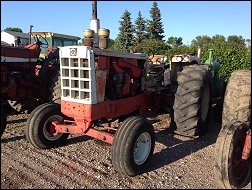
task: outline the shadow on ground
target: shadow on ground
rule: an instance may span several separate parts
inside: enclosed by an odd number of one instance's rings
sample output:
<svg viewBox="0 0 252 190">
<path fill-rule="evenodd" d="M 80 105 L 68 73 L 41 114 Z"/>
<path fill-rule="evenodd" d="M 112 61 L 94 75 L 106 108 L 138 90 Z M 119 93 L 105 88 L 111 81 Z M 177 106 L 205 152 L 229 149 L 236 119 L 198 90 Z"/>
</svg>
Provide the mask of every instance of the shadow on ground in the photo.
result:
<svg viewBox="0 0 252 190">
<path fill-rule="evenodd" d="M 160 152 L 157 152 L 153 154 L 151 162 L 156 164 L 153 164 L 149 167 L 147 172 L 155 170 L 176 161 L 185 157 L 206 147 L 210 145 L 215 144 L 216 141 L 222 124 L 213 121 L 209 124 L 209 128 L 205 135 L 199 138 L 195 139 L 187 137 L 184 137 L 185 140 L 181 140 L 181 138 L 176 138 L 179 136 L 172 132 L 170 128 L 166 129 L 156 132 L 155 136 L 156 138 L 156 142 L 160 143 L 166 146 L 166 148 L 161 150 Z"/>
</svg>

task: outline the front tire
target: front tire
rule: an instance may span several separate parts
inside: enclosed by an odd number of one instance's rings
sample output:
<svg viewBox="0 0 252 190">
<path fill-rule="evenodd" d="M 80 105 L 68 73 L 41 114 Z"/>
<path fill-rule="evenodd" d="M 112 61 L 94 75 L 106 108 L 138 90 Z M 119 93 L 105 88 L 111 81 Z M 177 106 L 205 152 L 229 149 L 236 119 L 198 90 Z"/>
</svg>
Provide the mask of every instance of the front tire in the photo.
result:
<svg viewBox="0 0 252 190">
<path fill-rule="evenodd" d="M 153 125 L 147 120 L 141 117 L 137 116 L 132 116 L 123 121 L 122 125 L 120 126 L 115 135 L 112 145 L 112 164 L 116 171 L 122 174 L 129 176 L 133 176 L 138 175 L 145 171 L 149 163 L 151 155 L 153 154 L 155 141 Z"/>
<path fill-rule="evenodd" d="M 63 122 L 65 116 L 60 112 L 60 105 L 55 103 L 50 102 L 52 103 L 46 103 L 41 105 L 35 109 L 33 111 L 29 116 L 27 121 L 26 126 L 25 132 L 26 138 L 33 146 L 37 148 L 46 149 L 61 145 L 65 142 L 69 135 L 69 133 L 59 134 L 58 133 L 55 137 L 53 134 L 55 130 L 54 125 L 53 127 L 52 122 L 60 123 L 64 123 Z"/>
</svg>

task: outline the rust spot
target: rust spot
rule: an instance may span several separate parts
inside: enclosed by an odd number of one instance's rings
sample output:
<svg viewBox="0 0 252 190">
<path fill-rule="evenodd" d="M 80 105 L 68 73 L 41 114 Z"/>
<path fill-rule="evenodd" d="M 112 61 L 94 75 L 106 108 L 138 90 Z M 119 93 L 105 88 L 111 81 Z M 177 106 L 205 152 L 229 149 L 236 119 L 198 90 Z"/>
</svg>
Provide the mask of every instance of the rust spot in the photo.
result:
<svg viewBox="0 0 252 190">
<path fill-rule="evenodd" d="M 107 70 L 96 70 L 96 90 L 97 98 L 97 102 L 100 103 L 104 101 L 105 92 L 106 80 Z"/>
</svg>

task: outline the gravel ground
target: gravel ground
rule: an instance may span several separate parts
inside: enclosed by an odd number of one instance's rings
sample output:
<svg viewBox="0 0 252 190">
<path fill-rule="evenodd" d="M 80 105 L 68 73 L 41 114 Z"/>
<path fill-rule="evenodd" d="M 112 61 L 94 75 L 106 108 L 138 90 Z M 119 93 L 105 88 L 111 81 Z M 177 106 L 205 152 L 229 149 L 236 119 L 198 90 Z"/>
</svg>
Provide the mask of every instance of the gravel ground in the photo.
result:
<svg viewBox="0 0 252 190">
<path fill-rule="evenodd" d="M 169 132 L 170 119 L 169 114 L 162 114 L 147 118 L 152 121 L 155 129 L 156 141 L 154 153 L 152 159 L 152 164 L 144 174 L 133 177 L 128 177 L 122 176 L 115 171 L 111 163 L 111 145 L 105 143 L 87 136 L 79 135 L 70 135 L 68 141 L 64 146 L 47 150 L 40 150 L 35 148 L 27 142 L 24 133 L 25 122 L 28 116 L 27 114 L 18 114 L 16 115 L 9 115 L 7 119 L 8 123 L 6 130 L 1 138 L 1 189 L 81 189 L 79 188 L 90 189 L 97 188 L 101 189 L 106 188 L 137 189 L 141 188 L 148 189 L 159 189 L 157 188 L 169 189 L 173 188 L 180 189 L 219 189 L 214 174 L 215 145 L 216 139 L 220 129 L 220 123 L 211 120 L 210 128 L 206 135 L 199 139 L 192 139 L 173 134 Z M 245 189 L 251 189 L 251 183 L 244 188 Z"/>
</svg>

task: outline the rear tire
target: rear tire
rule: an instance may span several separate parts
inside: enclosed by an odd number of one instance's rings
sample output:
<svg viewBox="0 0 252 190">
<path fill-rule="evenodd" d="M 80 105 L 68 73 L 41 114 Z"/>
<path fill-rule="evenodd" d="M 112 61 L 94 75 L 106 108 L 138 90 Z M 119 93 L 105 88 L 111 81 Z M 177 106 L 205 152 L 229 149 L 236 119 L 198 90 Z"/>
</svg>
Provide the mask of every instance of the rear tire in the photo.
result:
<svg viewBox="0 0 252 190">
<path fill-rule="evenodd" d="M 28 114 L 32 112 L 32 110 L 36 108 L 37 106 L 41 104 L 40 102 L 36 100 L 31 98 L 31 99 L 15 101 L 11 100 L 7 100 L 9 105 L 16 111 L 19 113 L 24 113 Z"/>
<path fill-rule="evenodd" d="M 61 102 L 61 83 L 60 70 L 58 69 L 56 69 L 54 73 L 55 73 L 55 75 L 51 80 L 51 84 L 49 88 L 50 92 L 50 101 L 60 104 Z"/>
<path fill-rule="evenodd" d="M 153 154 L 155 141 L 153 125 L 147 120 L 141 117 L 137 116 L 132 116 L 123 121 L 122 125 L 120 126 L 115 135 L 112 145 L 112 164 L 116 171 L 122 174 L 129 176 L 133 176 L 138 175 L 145 171 L 149 163 L 151 155 Z"/>
<path fill-rule="evenodd" d="M 54 127 L 51 123 L 54 121 L 54 122 L 63 123 L 63 121 L 65 117 L 60 111 L 60 105 L 52 102 L 49 103 L 46 103 L 41 105 L 35 109 L 33 111 L 29 116 L 27 121 L 26 126 L 25 132 L 26 138 L 33 146 L 37 148 L 46 149 L 61 145 L 65 142 L 69 135 L 69 133 L 59 134 L 53 137 Z"/>
<path fill-rule="evenodd" d="M 172 120 L 172 124 L 175 133 L 182 135 L 196 138 L 202 135 L 206 132 L 208 123 L 209 121 L 211 105 L 212 89 L 212 76 L 210 70 L 208 70 L 208 65 L 190 65 L 184 67 L 182 71 L 177 73 L 177 78 L 178 86 L 177 90 L 175 94 L 175 99 L 173 107 L 174 111 Z"/>
<path fill-rule="evenodd" d="M 244 160 L 240 157 L 242 157 L 242 152 L 246 136 L 246 132 L 250 129 L 247 125 L 239 122 L 231 122 L 224 126 L 221 130 L 219 134 L 215 145 L 216 149 L 216 154 L 217 156 L 215 164 L 215 174 L 218 181 L 217 181 L 220 187 L 230 189 L 240 189 L 246 186 L 251 180 L 251 155 L 248 160 Z"/>
<path fill-rule="evenodd" d="M 7 123 L 7 117 L 5 113 L 1 113 L 1 132 L 0 136 L 2 136 L 2 135 L 5 130 Z"/>
<path fill-rule="evenodd" d="M 232 73 L 230 77 L 226 88 L 223 107 L 222 120 L 222 126 L 224 126 L 228 123 L 232 121 L 239 121 L 243 123 L 245 123 L 249 126 L 250 126 L 251 114 L 251 71 L 247 70 L 237 70 Z"/>
<path fill-rule="evenodd" d="M 241 159 L 243 145 L 246 136 L 246 132 L 251 126 L 250 119 L 251 121 L 251 71 L 245 70 L 237 70 L 232 73 L 227 84 L 224 100 L 222 116 L 222 128 L 219 134 L 216 142 L 215 149 L 217 157 L 215 164 L 215 172 L 218 182 L 221 187 L 230 188 L 241 188 L 245 186 L 249 182 L 251 175 L 251 156 L 249 157 L 248 162 Z M 245 166 L 241 165 L 244 164 Z"/>
</svg>

